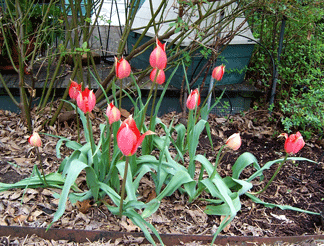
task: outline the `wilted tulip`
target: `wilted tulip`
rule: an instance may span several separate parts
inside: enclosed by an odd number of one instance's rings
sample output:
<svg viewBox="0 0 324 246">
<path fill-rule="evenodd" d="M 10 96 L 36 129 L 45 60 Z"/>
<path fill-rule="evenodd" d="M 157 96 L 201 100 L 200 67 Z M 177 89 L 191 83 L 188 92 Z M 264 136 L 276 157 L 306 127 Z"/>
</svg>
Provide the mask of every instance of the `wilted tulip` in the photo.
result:
<svg viewBox="0 0 324 246">
<path fill-rule="evenodd" d="M 227 146 L 233 150 L 235 151 L 239 149 L 241 145 L 242 141 L 241 143 L 241 138 L 239 133 L 234 133 L 236 134 L 233 134 L 228 138 L 226 142 L 226 146 Z"/>
<path fill-rule="evenodd" d="M 145 136 L 155 134 L 155 133 L 149 130 L 142 135 L 140 133 L 132 116 L 129 116 L 121 125 L 117 133 L 117 144 L 122 153 L 126 156 L 130 156 L 134 154 L 139 146 L 143 141 L 145 137 Z"/>
<path fill-rule="evenodd" d="M 152 52 L 150 55 L 149 60 L 150 64 L 153 68 L 157 68 L 161 70 L 165 69 L 167 64 L 167 56 L 165 50 L 166 43 L 162 44 L 156 37 L 156 47 Z"/>
<path fill-rule="evenodd" d="M 109 120 L 109 124 L 111 125 L 111 124 L 120 120 L 121 114 L 118 108 L 114 106 L 113 102 L 111 102 L 108 106 L 106 112 L 106 114 Z"/>
<path fill-rule="evenodd" d="M 41 139 L 38 133 L 36 132 L 35 132 L 29 137 L 28 141 L 32 146 L 37 147 L 41 147 L 42 144 Z"/>
<path fill-rule="evenodd" d="M 191 91 L 191 93 L 188 97 L 187 100 L 186 105 L 189 110 L 193 110 L 194 109 L 200 105 L 200 94 L 198 90 L 198 89 L 193 90 L 195 91 Z"/>
<path fill-rule="evenodd" d="M 225 71 L 225 67 L 222 63 L 222 65 L 215 67 L 212 72 L 212 77 L 218 81 L 220 81 L 223 77 Z"/>
<path fill-rule="evenodd" d="M 161 85 L 162 84 L 165 82 L 165 75 L 164 71 L 156 68 L 153 68 L 153 69 L 150 75 L 150 79 L 152 82 L 156 82 L 156 83 Z M 157 72 L 157 76 L 156 74 Z"/>
<path fill-rule="evenodd" d="M 131 67 L 128 61 L 123 58 L 123 56 L 119 61 L 116 56 L 115 59 L 115 70 L 116 76 L 118 79 L 122 79 L 125 78 L 129 76 L 131 72 Z"/>
<path fill-rule="evenodd" d="M 69 94 L 70 98 L 76 100 L 78 95 L 79 95 L 80 90 L 81 92 L 82 83 L 78 84 L 77 82 L 71 80 L 71 83 L 69 89 Z"/>
<path fill-rule="evenodd" d="M 295 133 L 297 134 L 291 134 L 288 138 L 288 134 L 287 133 L 283 133 L 279 136 L 282 136 L 286 138 L 285 145 L 284 144 L 285 151 L 289 154 L 295 154 L 301 150 L 304 147 L 305 143 L 301 134 L 300 133 L 300 132 Z"/>
<path fill-rule="evenodd" d="M 79 94 L 77 97 L 77 104 L 80 109 L 85 113 L 90 112 L 92 111 L 96 104 L 96 99 L 95 95 L 92 90 L 90 90 L 87 88 L 85 88 L 85 90 L 81 92 L 79 92 Z"/>
</svg>

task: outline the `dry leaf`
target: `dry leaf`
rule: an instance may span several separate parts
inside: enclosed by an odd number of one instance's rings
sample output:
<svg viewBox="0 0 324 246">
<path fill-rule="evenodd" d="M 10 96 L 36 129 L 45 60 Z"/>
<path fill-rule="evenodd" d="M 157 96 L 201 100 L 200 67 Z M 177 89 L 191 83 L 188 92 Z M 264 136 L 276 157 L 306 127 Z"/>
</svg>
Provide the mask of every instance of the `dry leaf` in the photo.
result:
<svg viewBox="0 0 324 246">
<path fill-rule="evenodd" d="M 15 200 L 19 198 L 20 197 L 21 197 L 22 190 L 21 192 L 21 190 L 17 190 L 19 191 L 15 191 L 10 197 L 10 200 Z"/>
<path fill-rule="evenodd" d="M 146 202 L 147 203 L 154 199 L 155 197 L 156 199 L 156 193 L 154 189 L 152 189 L 149 194 L 147 199 Z"/>
<path fill-rule="evenodd" d="M 75 205 L 76 205 L 77 209 L 82 213 L 84 214 L 88 213 L 89 209 L 93 206 L 91 205 L 92 201 L 90 200 L 85 200 L 83 201 L 77 201 Z"/>
<path fill-rule="evenodd" d="M 230 222 L 223 230 L 224 232 L 228 232 L 230 227 Z M 228 217 L 223 215 L 221 217 L 221 222 L 224 222 L 222 221 Z M 227 221 L 229 219 L 225 220 Z"/>
<path fill-rule="evenodd" d="M 289 219 L 284 215 L 278 215 L 270 213 L 270 215 L 271 215 L 275 218 L 279 220 L 283 221 L 283 223 L 289 223 L 287 224 L 292 223 L 293 223 L 293 221 Z"/>
<path fill-rule="evenodd" d="M 13 220 L 15 221 L 13 222 L 20 223 L 21 223 L 27 219 L 27 215 L 20 215 L 16 216 Z"/>
<path fill-rule="evenodd" d="M 139 230 L 141 229 L 137 226 L 133 224 L 131 220 L 127 219 L 126 221 L 124 220 L 121 221 L 120 224 L 123 228 L 125 228 L 127 232 L 141 231 Z"/>
</svg>

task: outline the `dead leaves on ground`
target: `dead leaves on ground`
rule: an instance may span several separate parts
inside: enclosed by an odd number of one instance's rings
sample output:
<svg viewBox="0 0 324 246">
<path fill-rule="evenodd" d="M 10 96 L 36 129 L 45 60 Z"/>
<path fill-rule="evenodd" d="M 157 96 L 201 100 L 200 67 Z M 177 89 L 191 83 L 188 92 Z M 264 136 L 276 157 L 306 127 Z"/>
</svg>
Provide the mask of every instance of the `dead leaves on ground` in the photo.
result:
<svg viewBox="0 0 324 246">
<path fill-rule="evenodd" d="M 28 189 L 8 191 L 0 193 L 0 211 L 4 211 L 0 216 L 0 225 L 24 225 L 45 227 L 51 222 L 58 205 L 58 199 L 54 199 L 53 193 L 60 193 L 60 190 L 48 189 Z M 211 234 L 215 232 L 221 222 L 221 218 L 217 216 L 207 216 L 203 211 L 206 205 L 201 201 L 188 205 L 185 196 L 175 192 L 174 197 L 162 199 L 160 208 L 148 219 L 157 229 L 161 233 Z M 0 110 L 0 172 L 7 175 L 7 179 L 12 181 L 14 176 L 18 179 L 29 176 L 34 165 L 39 164 L 34 151 L 27 142 L 28 137 L 26 128 L 19 115 L 6 111 Z M 267 112 L 251 110 L 243 115 L 238 115 L 222 118 L 211 115 L 209 119 L 214 148 L 208 148 L 209 141 L 204 141 L 205 135 L 201 139 L 198 151 L 206 155 L 212 163 L 216 152 L 232 133 L 241 132 L 246 138 L 242 139 L 247 148 L 256 139 L 263 141 L 272 140 L 278 120 L 269 123 Z M 67 203 L 66 211 L 61 219 L 53 227 L 97 230 L 98 229 L 118 231 L 139 231 L 140 229 L 127 219 L 120 219 L 112 215 L 104 205 L 95 204 L 87 200 L 74 205 Z M 62 122 L 53 126 L 46 126 L 45 122 L 53 112 L 50 108 L 45 108 L 46 114 L 42 117 L 35 117 L 34 126 L 39 132 L 59 135 L 76 141 L 76 122 Z M 239 215 L 229 225 L 227 234 L 238 233 L 242 235 L 267 236 L 272 235 L 266 230 L 261 229 L 258 222 L 246 220 Z M 41 134 L 43 145 L 41 149 L 42 159 L 46 173 L 56 171 L 61 161 L 56 157 L 55 148 L 58 139 Z M 248 217 L 252 214 L 262 213 L 260 217 L 274 220 L 281 224 L 293 219 L 287 216 L 285 218 L 276 213 L 266 214 L 257 206 L 253 206 L 243 199 L 243 211 Z M 138 190 L 139 200 L 146 203 L 156 197 L 154 182 L 148 177 L 144 177 Z M 95 112 L 92 123 L 95 136 L 100 135 L 99 124 L 106 122 L 101 112 Z M 163 116 L 162 121 L 168 126 L 174 117 L 177 124 L 182 115 L 173 112 Z M 232 159 L 226 159 L 226 155 L 223 160 L 226 165 L 221 166 L 223 174 L 230 175 Z M 63 145 L 61 149 L 62 157 L 69 155 L 70 151 Z M 165 135 L 164 131 L 159 127 L 156 134 Z M 76 184 L 81 184 L 84 179 L 81 175 Z M 82 129 L 81 128 L 81 143 L 85 142 Z M 0 182 L 4 182 L 5 175 L 0 175 Z M 307 189 L 299 189 L 303 194 L 307 194 Z M 128 112 L 124 111 L 123 116 L 128 118 Z M 305 145 L 305 149 L 311 147 Z"/>
</svg>

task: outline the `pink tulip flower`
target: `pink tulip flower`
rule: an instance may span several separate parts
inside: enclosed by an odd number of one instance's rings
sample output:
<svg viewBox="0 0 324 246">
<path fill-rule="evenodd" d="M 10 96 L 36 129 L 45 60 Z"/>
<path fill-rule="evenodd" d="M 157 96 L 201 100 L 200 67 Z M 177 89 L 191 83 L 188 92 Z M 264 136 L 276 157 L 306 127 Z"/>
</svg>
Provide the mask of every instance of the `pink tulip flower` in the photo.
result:
<svg viewBox="0 0 324 246">
<path fill-rule="evenodd" d="M 125 78 L 129 76 L 131 72 L 131 67 L 128 61 L 123 58 L 123 56 L 119 61 L 116 56 L 115 59 L 115 70 L 116 76 L 118 79 L 122 79 Z"/>
<path fill-rule="evenodd" d="M 153 69 L 150 75 L 150 79 L 152 82 L 156 82 L 158 84 L 162 85 L 165 81 L 165 75 L 164 71 L 156 68 L 153 68 Z M 158 73 L 157 75 L 155 74 Z"/>
<path fill-rule="evenodd" d="M 198 90 L 198 89 L 193 90 L 195 91 L 191 91 L 191 93 L 188 97 L 187 100 L 186 105 L 189 110 L 193 110 L 194 109 L 200 105 L 200 94 Z"/>
<path fill-rule="evenodd" d="M 113 102 L 111 102 L 108 106 L 106 112 L 106 114 L 109 120 L 109 124 L 111 125 L 111 124 L 120 120 L 121 114 L 118 108 L 114 106 Z"/>
<path fill-rule="evenodd" d="M 235 151 L 239 149 L 241 145 L 242 141 L 241 143 L 241 138 L 239 133 L 234 133 L 236 134 L 233 134 L 228 138 L 226 142 L 226 146 L 230 148 Z"/>
<path fill-rule="evenodd" d="M 222 63 L 222 65 L 215 67 L 212 72 L 212 77 L 218 81 L 222 80 L 225 70 L 225 67 Z"/>
<path fill-rule="evenodd" d="M 161 70 L 165 69 L 167 64 L 167 56 L 165 50 L 166 43 L 162 44 L 157 38 L 156 41 L 156 47 L 152 52 L 150 55 L 149 60 L 150 64 L 153 68 L 157 68 Z"/>
<path fill-rule="evenodd" d="M 35 132 L 29 137 L 28 141 L 32 146 L 37 147 L 41 147 L 42 144 L 41 139 L 38 133 L 36 132 Z"/>
<path fill-rule="evenodd" d="M 128 156 L 132 156 L 136 151 L 139 146 L 143 141 L 145 137 L 145 136 L 155 134 L 155 133 L 149 130 L 142 135 L 140 133 L 132 116 L 129 116 L 121 125 L 117 133 L 117 144 L 123 155 Z"/>
<path fill-rule="evenodd" d="M 305 143 L 302 136 L 299 131 L 295 134 L 291 134 L 288 138 L 288 134 L 287 133 L 283 133 L 279 136 L 282 136 L 286 138 L 285 145 L 284 144 L 285 151 L 289 154 L 295 154 L 297 153 L 304 147 Z"/>
<path fill-rule="evenodd" d="M 78 84 L 77 82 L 71 80 L 71 83 L 69 89 L 69 94 L 70 98 L 76 100 L 79 93 L 81 91 L 82 83 Z"/>
<path fill-rule="evenodd" d="M 92 90 L 90 90 L 87 88 L 85 88 L 85 90 L 81 92 L 79 92 L 79 94 L 77 97 L 77 104 L 80 109 L 85 113 L 90 112 L 92 111 L 96 104 L 96 99 L 95 95 Z"/>
</svg>

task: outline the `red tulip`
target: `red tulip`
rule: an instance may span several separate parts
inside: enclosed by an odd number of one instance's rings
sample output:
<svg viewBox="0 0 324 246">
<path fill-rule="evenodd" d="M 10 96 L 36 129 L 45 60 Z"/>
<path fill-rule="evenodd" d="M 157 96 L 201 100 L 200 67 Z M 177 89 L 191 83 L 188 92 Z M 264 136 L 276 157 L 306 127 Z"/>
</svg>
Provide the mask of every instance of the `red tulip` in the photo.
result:
<svg viewBox="0 0 324 246">
<path fill-rule="evenodd" d="M 191 110 L 192 110 L 199 106 L 200 104 L 200 94 L 198 90 L 198 89 L 193 90 L 195 91 L 191 91 L 191 93 L 188 97 L 186 104 L 188 109 Z"/>
<path fill-rule="evenodd" d="M 38 133 L 36 132 L 35 132 L 29 137 L 28 141 L 32 146 L 37 147 L 41 147 L 42 144 L 41 139 Z"/>
<path fill-rule="evenodd" d="M 71 80 L 71 83 L 69 89 L 69 94 L 70 98 L 76 100 L 79 93 L 81 91 L 82 83 L 78 84 L 77 82 Z"/>
<path fill-rule="evenodd" d="M 236 134 L 233 134 L 228 138 L 226 142 L 226 146 L 227 146 L 233 150 L 235 151 L 239 149 L 241 145 L 242 141 L 241 143 L 241 138 L 239 133 L 234 133 Z"/>
<path fill-rule="evenodd" d="M 123 56 L 119 61 L 116 56 L 115 59 L 115 68 L 116 76 L 118 79 L 122 79 L 125 78 L 129 76 L 131 72 L 131 67 L 128 61 L 123 58 Z"/>
<path fill-rule="evenodd" d="M 143 141 L 145 137 L 145 136 L 155 134 L 155 133 L 149 130 L 142 135 L 140 133 L 132 116 L 129 116 L 121 125 L 117 133 L 117 144 L 122 153 L 126 156 L 130 156 L 134 154 L 139 146 Z"/>
<path fill-rule="evenodd" d="M 90 112 L 92 111 L 96 104 L 96 99 L 95 95 L 92 90 L 90 90 L 87 88 L 85 88 L 85 90 L 81 92 L 79 92 L 79 94 L 77 97 L 77 104 L 80 109 L 85 113 Z"/>
<path fill-rule="evenodd" d="M 162 44 L 156 37 L 156 47 L 152 52 L 150 55 L 149 60 L 150 64 L 153 68 L 157 68 L 161 70 L 165 69 L 167 64 L 167 56 L 165 50 L 166 43 Z"/>
<path fill-rule="evenodd" d="M 223 64 L 214 68 L 212 73 L 212 77 L 218 81 L 220 81 L 223 77 L 225 71 L 225 67 Z"/>
<path fill-rule="evenodd" d="M 150 79 L 152 82 L 156 82 L 158 84 L 162 85 L 165 81 L 165 75 L 164 71 L 156 68 L 153 68 L 153 69 L 150 75 Z M 158 73 L 156 76 L 157 71 Z"/>
<path fill-rule="evenodd" d="M 288 138 L 288 134 L 287 133 L 283 133 L 279 136 L 282 136 L 286 138 L 285 145 L 284 144 L 285 151 L 289 154 L 295 154 L 301 150 L 304 147 L 305 143 L 301 134 L 300 133 L 300 132 L 295 133 L 297 134 L 291 134 Z"/>
<path fill-rule="evenodd" d="M 106 114 L 109 120 L 109 124 L 111 125 L 111 124 L 120 120 L 121 114 L 118 108 L 114 106 L 113 102 L 111 102 L 108 106 L 106 112 Z"/>
</svg>

